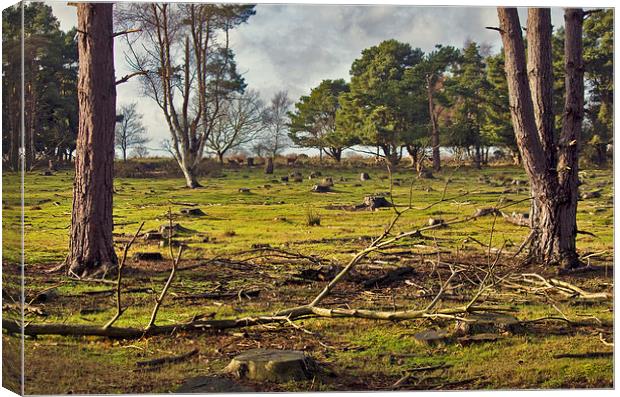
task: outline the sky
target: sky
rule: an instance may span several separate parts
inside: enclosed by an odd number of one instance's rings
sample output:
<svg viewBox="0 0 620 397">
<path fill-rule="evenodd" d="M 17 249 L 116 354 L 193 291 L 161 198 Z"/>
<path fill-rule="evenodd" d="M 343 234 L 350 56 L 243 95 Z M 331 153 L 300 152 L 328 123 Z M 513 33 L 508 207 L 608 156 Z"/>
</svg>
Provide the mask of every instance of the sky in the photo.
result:
<svg viewBox="0 0 620 397">
<path fill-rule="evenodd" d="M 343 78 L 349 81 L 349 70 L 353 61 L 360 56 L 362 50 L 388 39 L 396 39 L 429 52 L 436 44 L 451 45 L 461 48 L 466 41 L 470 40 L 491 45 L 493 53 L 498 52 L 501 44 L 499 34 L 484 27 L 498 25 L 495 7 L 444 7 L 381 5 L 343 5 L 257 4 L 255 15 L 245 24 L 231 32 L 231 46 L 235 53 L 238 69 L 242 73 L 249 88 L 259 91 L 263 99 L 267 101 L 277 91 L 286 90 L 294 101 L 325 79 Z M 160 143 L 169 136 L 164 117 L 160 110 L 150 98 L 142 97 L 138 81 L 134 79 L 117 87 L 117 106 L 136 102 L 151 140 L 147 146 L 152 150 L 160 147 Z M 76 25 L 76 9 L 63 1 L 48 1 L 60 22 L 62 30 L 67 30 Z M 124 57 L 125 47 L 121 38 L 115 44 L 115 63 L 116 73 L 119 78 L 130 72 Z M 557 26 L 563 25 L 563 11 L 559 8 L 552 8 L 552 23 Z M 526 10 L 520 10 L 522 20 L 525 25 Z"/>
</svg>

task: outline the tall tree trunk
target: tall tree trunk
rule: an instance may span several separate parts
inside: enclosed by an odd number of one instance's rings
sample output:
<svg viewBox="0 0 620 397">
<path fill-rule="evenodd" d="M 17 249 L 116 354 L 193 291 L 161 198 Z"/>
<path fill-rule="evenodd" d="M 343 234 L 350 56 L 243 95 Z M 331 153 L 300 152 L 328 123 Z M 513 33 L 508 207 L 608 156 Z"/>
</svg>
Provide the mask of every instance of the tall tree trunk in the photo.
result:
<svg viewBox="0 0 620 397">
<path fill-rule="evenodd" d="M 406 145 L 405 147 L 410 156 L 411 160 L 411 167 L 419 171 L 420 166 L 419 161 L 420 157 L 420 146 L 416 145 Z"/>
<path fill-rule="evenodd" d="M 191 189 L 202 187 L 202 185 L 198 182 L 196 166 L 189 165 L 186 160 L 179 163 L 181 169 L 184 175 L 186 182 L 186 186 Z"/>
<path fill-rule="evenodd" d="M 104 273 L 117 265 L 117 258 L 113 244 L 113 223 L 112 210 L 113 188 L 114 132 L 116 113 L 116 96 L 112 29 L 113 25 L 112 3 L 77 3 L 78 27 L 79 74 L 78 81 L 79 127 L 76 144 L 75 177 L 73 193 L 73 205 L 70 240 L 70 251 L 67 260 L 70 272 L 80 277 Z"/>
<path fill-rule="evenodd" d="M 532 200 L 530 256 L 534 260 L 547 264 L 559 264 L 568 268 L 578 265 L 575 248 L 576 218 L 576 155 L 578 135 L 581 125 L 573 120 L 564 128 L 559 159 L 567 168 L 558 176 L 556 162 L 558 158 L 554 142 L 553 129 L 551 60 L 551 26 L 550 9 L 533 8 L 528 11 L 527 36 L 528 42 L 527 69 L 524 44 L 518 14 L 516 8 L 497 8 L 506 60 L 505 67 L 508 83 L 512 119 L 516 138 L 526 172 L 530 181 Z M 581 69 L 581 102 L 578 97 L 579 86 L 567 91 L 567 106 L 578 115 L 583 113 L 583 70 Z M 581 43 L 567 27 L 566 44 L 579 54 L 572 54 L 566 61 L 568 65 L 575 62 L 575 69 L 581 68 L 581 63 L 576 60 L 581 57 Z M 567 83 L 571 78 L 574 84 L 579 78 L 578 73 L 567 68 Z M 575 196 L 574 209 L 570 204 Z M 579 41 L 578 46 L 568 41 Z M 571 170 L 575 170 L 574 183 Z"/>
<path fill-rule="evenodd" d="M 11 91 L 13 95 L 12 96 L 8 106 L 10 111 L 8 116 L 4 115 L 9 118 L 11 139 L 10 144 L 10 163 L 13 171 L 18 171 L 20 166 L 19 154 L 19 150 L 21 143 L 21 136 L 20 132 L 21 128 L 20 116 L 22 107 L 20 96 L 17 89 L 18 84 L 14 83 L 13 87 Z M 19 76 L 13 76 L 15 82 L 19 80 Z"/>
<path fill-rule="evenodd" d="M 476 144 L 475 147 L 474 161 L 476 170 L 477 169 L 481 169 L 482 159 L 482 157 L 481 148 L 479 144 Z"/>
<path fill-rule="evenodd" d="M 273 174 L 274 170 L 274 164 L 273 159 L 272 157 L 268 157 L 267 160 L 265 168 L 265 174 Z"/>
<path fill-rule="evenodd" d="M 435 109 L 433 95 L 433 89 L 432 82 L 429 77 L 427 80 L 427 91 L 429 111 L 430 118 L 431 124 L 431 137 L 432 155 L 432 159 L 433 167 L 434 171 L 440 171 L 441 167 L 440 153 L 440 149 L 439 130 L 437 121 L 435 113 Z"/>
<path fill-rule="evenodd" d="M 584 115 L 584 73 L 582 36 L 584 13 L 582 9 L 565 9 L 565 43 L 564 47 L 565 83 L 566 90 L 563 123 L 558 146 L 559 150 L 558 158 L 559 196 L 563 199 L 559 204 L 559 214 L 561 232 L 560 253 L 563 267 L 571 267 L 578 263 L 578 258 L 576 252 L 576 240 L 577 228 L 576 219 L 578 195 L 578 186 L 579 154 L 583 119 Z"/>
</svg>

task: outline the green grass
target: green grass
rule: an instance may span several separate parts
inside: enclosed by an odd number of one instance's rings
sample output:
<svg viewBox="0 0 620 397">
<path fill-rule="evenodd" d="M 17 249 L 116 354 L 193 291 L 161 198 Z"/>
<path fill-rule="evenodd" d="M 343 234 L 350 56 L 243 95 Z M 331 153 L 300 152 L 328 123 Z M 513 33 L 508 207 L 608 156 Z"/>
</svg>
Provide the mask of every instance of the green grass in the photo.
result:
<svg viewBox="0 0 620 397">
<path fill-rule="evenodd" d="M 145 230 L 156 229 L 166 222 L 168 207 L 176 214 L 181 206 L 169 202 L 195 202 L 208 216 L 200 218 L 180 217 L 175 219 L 186 227 L 201 232 L 201 237 L 190 237 L 188 255 L 203 257 L 246 249 L 256 242 L 278 245 L 293 241 L 298 249 L 315 251 L 319 254 L 333 254 L 333 247 L 328 245 L 304 244 L 304 240 L 312 241 L 335 236 L 346 238 L 377 234 L 393 215 L 390 211 L 352 213 L 343 211 L 321 209 L 328 205 L 351 205 L 361 203 L 365 195 L 390 191 L 386 171 L 371 169 L 372 180 L 362 183 L 358 182 L 359 170 L 327 170 L 336 182 L 335 193 L 311 193 L 310 188 L 316 182 L 305 178 L 303 182 L 283 184 L 278 179 L 289 171 L 281 168 L 272 176 L 266 176 L 259 170 L 224 170 L 225 177 L 205 180 L 203 189 L 187 190 L 180 179 L 115 179 L 114 216 L 116 234 L 132 235 L 140 221 L 146 221 Z M 68 229 L 70 222 L 72 176 L 70 172 L 61 172 L 49 178 L 35 173 L 26 175 L 25 190 L 26 223 L 25 227 L 26 263 L 53 263 L 63 260 L 68 246 Z M 415 207 L 423 207 L 441 198 L 446 178 L 450 178 L 446 196 L 454 196 L 466 192 L 470 194 L 436 207 L 429 211 L 409 211 L 398 224 L 401 231 L 425 224 L 429 216 L 451 219 L 471 214 L 479 207 L 495 205 L 501 198 L 519 200 L 527 197 L 527 188 L 521 187 L 519 193 L 500 193 L 508 187 L 496 187 L 476 182 L 480 173 L 494 178 L 525 178 L 521 171 L 514 168 L 493 168 L 475 172 L 471 170 L 445 171 L 433 180 L 413 180 L 412 202 Z M 587 184 L 581 189 L 597 189 L 602 186 L 602 198 L 579 202 L 578 229 L 595 233 L 596 237 L 582 235 L 578 236 L 578 247 L 584 250 L 598 251 L 611 249 L 613 237 L 613 194 L 609 171 L 586 171 L 582 173 Z M 472 237 L 486 240 L 492 223 L 491 216 L 451 229 L 437 230 L 437 237 Z M 505 240 L 519 245 L 527 230 L 499 221 L 494 232 L 497 247 Z M 393 188 L 394 202 L 405 205 L 408 201 L 412 171 L 399 171 L 393 177 L 402 185 Z M 19 217 L 18 192 L 5 191 L 5 221 Z M 16 261 L 19 253 L 14 232 L 5 224 L 5 260 Z M 307 226 L 307 208 L 309 204 L 321 215 L 321 227 Z M 17 176 L 4 175 L 5 185 L 17 184 Z M 505 210 L 523 212 L 527 210 L 527 202 Z M 240 187 L 251 188 L 250 194 L 237 192 Z M 211 237 L 208 243 L 201 242 L 203 236 Z M 346 178 L 347 182 L 340 182 L 340 177 Z"/>
</svg>

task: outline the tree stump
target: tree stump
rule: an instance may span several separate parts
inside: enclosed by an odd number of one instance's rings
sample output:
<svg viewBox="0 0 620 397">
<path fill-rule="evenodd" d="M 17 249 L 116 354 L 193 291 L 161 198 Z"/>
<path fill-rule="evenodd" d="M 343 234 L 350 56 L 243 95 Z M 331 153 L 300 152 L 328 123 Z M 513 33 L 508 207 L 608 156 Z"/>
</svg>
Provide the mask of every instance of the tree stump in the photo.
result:
<svg viewBox="0 0 620 397">
<path fill-rule="evenodd" d="M 477 334 L 469 336 L 464 336 L 457 339 L 459 344 L 464 347 L 469 346 L 475 344 L 495 342 L 501 339 L 502 337 L 496 334 L 488 333 L 483 333 L 481 334 Z"/>
<path fill-rule="evenodd" d="M 134 261 L 161 261 L 164 259 L 161 253 L 157 252 L 138 252 L 140 253 L 135 253 L 132 257 Z"/>
<path fill-rule="evenodd" d="M 238 378 L 259 381 L 267 381 L 283 383 L 291 381 L 311 380 L 317 374 L 318 366 L 314 360 L 300 351 L 288 350 L 264 349 L 252 349 L 234 357 L 224 370 L 226 372 L 232 374 Z"/>
<path fill-rule="evenodd" d="M 363 201 L 364 205 L 372 210 L 376 209 L 377 208 L 383 208 L 392 207 L 392 203 L 391 203 L 383 196 L 365 196 Z"/>
<path fill-rule="evenodd" d="M 312 192 L 321 193 L 326 193 L 331 191 L 331 187 L 329 186 L 318 184 L 319 185 L 314 185 L 312 188 Z"/>
<path fill-rule="evenodd" d="M 446 331 L 442 330 L 434 330 L 431 329 L 419 332 L 413 335 L 415 341 L 421 344 L 432 346 L 442 346 L 450 341 L 450 336 Z"/>
<path fill-rule="evenodd" d="M 189 233 L 193 233 L 193 231 L 189 229 L 184 227 L 177 223 L 176 223 L 172 225 L 172 228 L 169 224 L 161 225 L 159 231 L 165 239 L 166 238 L 172 237 L 178 234 L 184 233 L 189 234 Z"/>
<path fill-rule="evenodd" d="M 462 335 L 486 334 L 495 333 L 514 333 L 518 332 L 520 325 L 519 320 L 512 316 L 504 314 L 486 313 L 482 313 L 480 314 L 473 314 L 466 317 L 466 319 L 471 321 L 457 321 L 455 333 Z"/>
<path fill-rule="evenodd" d="M 439 225 L 448 226 L 446 225 L 445 224 L 445 220 L 440 218 L 429 218 L 428 223 L 429 226 L 435 226 Z"/>
<path fill-rule="evenodd" d="M 434 179 L 434 177 L 431 170 L 422 169 L 418 174 L 418 178 L 423 179 Z"/>
<path fill-rule="evenodd" d="M 195 216 L 205 216 L 206 214 L 201 209 L 197 208 L 182 208 L 180 211 L 180 213 L 184 215 Z"/>
<path fill-rule="evenodd" d="M 242 385 L 235 381 L 224 377 L 200 376 L 199 377 L 191 378 L 185 381 L 176 391 L 176 393 L 221 393 L 244 392 L 250 392 L 255 391 L 248 387 L 243 385 Z"/>
<path fill-rule="evenodd" d="M 268 158 L 266 163 L 265 170 L 265 174 L 273 174 L 274 168 L 273 160 L 272 158 Z"/>
<path fill-rule="evenodd" d="M 144 234 L 144 240 L 163 240 L 164 238 L 165 237 L 161 234 L 163 233 L 155 232 L 148 232 Z"/>
</svg>

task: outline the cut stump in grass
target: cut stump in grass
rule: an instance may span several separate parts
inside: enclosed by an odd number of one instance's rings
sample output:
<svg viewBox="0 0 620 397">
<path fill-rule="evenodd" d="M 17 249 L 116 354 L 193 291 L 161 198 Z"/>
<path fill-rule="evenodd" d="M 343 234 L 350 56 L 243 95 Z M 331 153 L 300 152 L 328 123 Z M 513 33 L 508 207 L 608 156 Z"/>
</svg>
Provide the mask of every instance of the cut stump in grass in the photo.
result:
<svg viewBox="0 0 620 397">
<path fill-rule="evenodd" d="M 442 346 L 446 344 L 450 341 L 450 336 L 447 331 L 443 330 L 435 330 L 429 329 L 414 334 L 413 336 L 416 342 L 423 345 L 434 346 Z"/>
<path fill-rule="evenodd" d="M 180 211 L 181 214 L 191 216 L 205 216 L 206 214 L 199 208 L 182 208 Z"/>
<path fill-rule="evenodd" d="M 143 238 L 148 241 L 157 240 L 163 240 L 164 238 L 165 237 L 161 234 L 163 233 L 155 232 L 148 232 L 144 234 Z"/>
<path fill-rule="evenodd" d="M 243 392 L 250 392 L 255 391 L 248 387 L 243 385 L 242 385 L 235 381 L 226 377 L 210 376 L 201 376 L 187 379 L 176 391 L 176 393 L 220 393 Z"/>
<path fill-rule="evenodd" d="M 233 375 L 241 379 L 247 379 L 257 381 L 268 381 L 282 383 L 312 379 L 318 374 L 318 366 L 314 360 L 300 351 L 288 350 L 264 349 L 253 349 L 240 354 L 233 358 L 224 371 Z"/>
<path fill-rule="evenodd" d="M 382 208 L 388 208 L 393 206 L 391 202 L 387 200 L 384 196 L 365 196 L 363 201 L 363 205 L 371 209 Z"/>
<path fill-rule="evenodd" d="M 473 314 L 466 317 L 466 321 L 457 321 L 456 328 L 456 333 L 460 335 L 488 334 L 493 333 L 517 333 L 520 327 L 520 323 L 518 319 L 512 316 L 504 314 L 488 313 L 481 313 L 479 314 Z"/>
<path fill-rule="evenodd" d="M 326 193 L 331 191 L 331 187 L 327 185 L 325 185 L 317 184 L 312 187 L 311 191 L 317 193 Z"/>
<path fill-rule="evenodd" d="M 484 334 L 478 334 L 469 336 L 464 336 L 457 339 L 459 344 L 464 347 L 469 346 L 475 344 L 495 342 L 499 341 L 502 337 L 496 334 L 482 333 Z"/>
<path fill-rule="evenodd" d="M 161 253 L 157 252 L 138 252 L 140 253 L 135 253 L 132 257 L 134 261 L 161 261 L 164 259 Z"/>
</svg>

